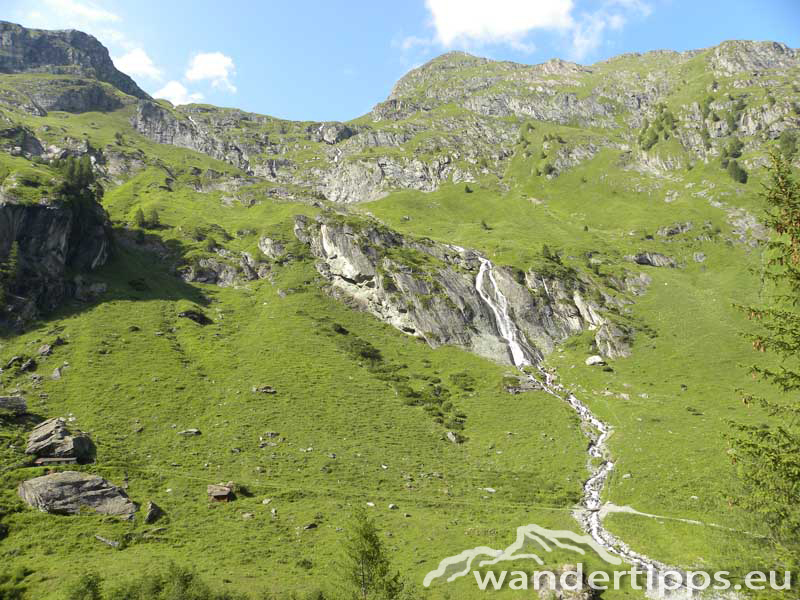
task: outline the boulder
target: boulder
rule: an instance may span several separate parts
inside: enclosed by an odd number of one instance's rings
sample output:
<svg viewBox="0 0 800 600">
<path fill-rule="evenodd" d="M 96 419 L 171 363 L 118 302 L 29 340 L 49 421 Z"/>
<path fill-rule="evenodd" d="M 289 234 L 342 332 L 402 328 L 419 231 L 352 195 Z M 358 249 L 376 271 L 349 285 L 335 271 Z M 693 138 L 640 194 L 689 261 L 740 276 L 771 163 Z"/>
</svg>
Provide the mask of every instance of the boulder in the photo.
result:
<svg viewBox="0 0 800 600">
<path fill-rule="evenodd" d="M 145 523 L 150 524 L 154 523 L 166 514 L 158 505 L 151 501 L 150 501 L 147 506 L 145 518 Z"/>
<path fill-rule="evenodd" d="M 585 361 L 586 366 L 604 365 L 606 364 L 604 360 L 601 356 L 597 355 L 593 355 L 588 357 Z"/>
<path fill-rule="evenodd" d="M 451 431 L 446 431 L 446 439 L 452 443 L 458 444 L 462 443 L 463 440 L 459 434 L 455 432 Z"/>
<path fill-rule="evenodd" d="M 281 242 L 268 237 L 262 237 L 258 244 L 259 248 L 265 256 L 271 259 L 276 260 L 284 256 L 286 253 L 285 245 Z"/>
<path fill-rule="evenodd" d="M 273 387 L 268 385 L 262 386 L 255 386 L 251 388 L 252 393 L 272 394 L 276 394 L 277 392 Z"/>
<path fill-rule="evenodd" d="M 44 512 L 54 514 L 73 515 L 87 509 L 100 514 L 132 518 L 137 509 L 136 504 L 131 501 L 123 490 L 99 476 L 72 471 L 65 471 L 31 479 L 20 484 L 17 494 L 30 506 Z"/>
<path fill-rule="evenodd" d="M 649 252 L 643 252 L 627 258 L 640 265 L 658 267 L 666 267 L 675 268 L 677 265 L 676 261 L 672 258 L 661 253 Z"/>
<path fill-rule="evenodd" d="M 693 227 L 693 222 L 681 222 L 662 227 L 657 230 L 657 235 L 664 237 L 670 237 L 690 231 Z"/>
<path fill-rule="evenodd" d="M 95 448 L 90 438 L 84 432 L 76 431 L 73 435 L 67 427 L 64 418 L 53 418 L 45 421 L 40 424 L 30 433 L 26 450 L 26 454 L 33 455 L 39 458 L 74 458 L 80 463 L 87 463 L 93 460 Z"/>
<path fill-rule="evenodd" d="M 190 319 L 196 323 L 203 326 L 208 325 L 213 323 L 213 321 L 205 315 L 199 311 L 195 310 L 186 310 L 188 311 L 183 311 L 178 314 L 178 317 Z"/>
<path fill-rule="evenodd" d="M 9 412 L 16 415 L 26 414 L 27 410 L 27 405 L 24 398 L 16 396 L 0 396 L 0 412 Z"/>
<path fill-rule="evenodd" d="M 227 502 L 235 499 L 235 484 L 232 482 L 226 482 L 228 483 L 210 484 L 207 487 L 207 493 L 209 501 L 220 502 Z"/>
<path fill-rule="evenodd" d="M 537 590 L 540 600 L 593 600 L 599 597 L 598 592 L 589 586 L 582 571 L 576 565 L 566 565 L 559 569 L 555 569 L 552 573 L 556 577 L 541 576 Z"/>
</svg>

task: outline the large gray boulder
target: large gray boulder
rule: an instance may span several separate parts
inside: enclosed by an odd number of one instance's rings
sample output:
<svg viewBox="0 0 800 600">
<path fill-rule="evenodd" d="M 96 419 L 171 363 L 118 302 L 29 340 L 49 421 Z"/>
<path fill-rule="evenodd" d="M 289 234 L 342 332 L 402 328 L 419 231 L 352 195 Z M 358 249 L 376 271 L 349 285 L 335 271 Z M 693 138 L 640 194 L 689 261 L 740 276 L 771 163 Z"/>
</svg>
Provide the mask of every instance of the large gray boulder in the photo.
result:
<svg viewBox="0 0 800 600">
<path fill-rule="evenodd" d="M 675 259 L 660 253 L 652 252 L 641 252 L 641 253 L 628 257 L 629 260 L 643 266 L 664 267 L 674 268 L 678 266 Z"/>
<path fill-rule="evenodd" d="M 7 412 L 16 415 L 25 414 L 27 411 L 27 405 L 24 398 L 16 396 L 0 396 L 0 412 Z"/>
<path fill-rule="evenodd" d="M 94 446 L 88 435 L 79 431 L 72 433 L 67 427 L 64 418 L 54 418 L 45 421 L 37 426 L 29 435 L 28 443 L 25 453 L 40 458 L 74 458 L 80 463 L 92 462 L 94 453 Z"/>
<path fill-rule="evenodd" d="M 101 477 L 73 471 L 65 471 L 35 478 L 21 483 L 18 489 L 18 495 L 30 506 L 43 512 L 66 515 L 78 514 L 84 510 L 90 510 L 100 514 L 132 518 L 137 509 L 136 504 L 131 501 L 122 489 L 113 485 Z"/>
</svg>

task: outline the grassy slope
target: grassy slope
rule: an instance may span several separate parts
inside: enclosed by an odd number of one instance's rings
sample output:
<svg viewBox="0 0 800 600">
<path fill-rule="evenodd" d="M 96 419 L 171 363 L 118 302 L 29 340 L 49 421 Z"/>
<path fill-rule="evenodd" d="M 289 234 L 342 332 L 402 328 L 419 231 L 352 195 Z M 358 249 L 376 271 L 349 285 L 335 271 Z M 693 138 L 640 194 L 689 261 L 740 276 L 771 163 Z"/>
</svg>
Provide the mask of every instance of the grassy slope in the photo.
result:
<svg viewBox="0 0 800 600">
<path fill-rule="evenodd" d="M 480 543 L 502 548 L 513 540 L 513 529 L 525 523 L 576 529 L 569 512 L 584 477 L 585 444 L 572 413 L 548 395 L 509 396 L 500 390 L 506 369 L 452 348 L 433 350 L 320 294 L 310 264 L 275 267 L 276 283 L 256 282 L 241 290 L 182 285 L 151 255 L 124 248 L 116 260 L 96 276 L 112 286 L 100 304 L 69 307 L 36 330 L 2 341 L 2 357 L 33 350 L 58 333 L 70 341 L 38 369 L 44 374 L 68 360 L 65 379 L 42 384 L 49 398 L 36 409 L 41 416 L 74 414 L 75 425 L 91 432 L 98 445 L 98 464 L 86 468 L 119 483 L 127 472 L 135 501 L 155 500 L 170 514 L 164 532 L 115 553 L 92 538 L 95 533 L 113 538 L 154 528 L 90 516 L 66 519 L 22 510 L 8 519 L 12 533 L 0 546 L 4 562 L 34 567 L 33 586 L 37 597 L 58 598 L 59 589 L 81 569 L 64 570 L 64 563 L 90 564 L 109 577 L 166 558 L 193 562 L 202 573 L 235 589 L 304 590 L 319 586 L 338 557 L 347 506 L 372 501 L 400 571 L 416 582 L 443 557 Z M 467 195 L 462 186 L 444 186 L 436 193 L 399 192 L 362 208 L 399 230 L 484 250 L 499 263 L 527 267 L 540 264 L 542 243 L 562 250 L 565 262 L 585 270 L 584 252 L 597 251 L 606 262 L 600 272 L 622 272 L 624 255 L 643 250 L 661 251 L 687 263 L 685 270 L 645 269 L 655 281 L 631 309 L 641 328 L 632 358 L 615 362 L 613 374 L 583 367 L 589 340 L 578 336 L 549 360 L 601 417 L 616 426 L 610 449 L 620 462 L 606 493 L 608 500 L 667 517 L 693 518 L 741 529 L 745 517 L 727 504 L 736 487 L 724 450 L 725 417 L 745 418 L 732 389 L 749 384 L 733 365 L 750 357 L 737 332 L 745 324 L 730 302 L 753 300 L 760 284 L 745 268 L 758 264 L 758 253 L 725 241 L 732 236 L 724 212 L 693 193 L 713 183 L 726 202 L 758 211 L 757 176 L 745 187 L 735 185 L 713 164 L 682 173 L 680 183 L 618 169 L 619 152 L 606 148 L 594 159 L 551 180 L 534 176 L 545 133 L 560 133 L 569 143 L 594 132 L 540 124 L 528 135 L 531 157 L 518 150 L 504 179 L 510 193 L 488 178 Z M 154 233 L 189 253 L 203 252 L 186 230 L 218 224 L 235 237 L 226 246 L 253 252 L 260 233 L 290 238 L 288 217 L 311 207 L 263 199 L 254 206 L 222 205 L 223 192 L 194 193 L 190 166 L 234 174 L 237 170 L 199 154 L 148 142 L 129 130 L 129 107 L 109 114 L 15 116 L 48 141 L 44 125 L 97 146 L 146 155 L 151 166 L 108 192 L 105 201 L 114 221 L 128 222 L 137 208 L 157 208 L 167 228 Z M 466 444 L 457 447 L 442 440 L 443 430 L 419 408 L 403 406 L 390 387 L 348 355 L 329 326 L 335 322 L 374 345 L 420 388 L 431 378 L 467 371 L 477 380 L 474 392 L 457 391 L 454 403 L 467 414 Z M 741 570 L 757 542 L 715 528 L 616 514 L 608 521 L 634 548 L 682 565 L 711 564 Z M 229 505 L 207 505 L 204 485 L 233 479 L 254 493 Z M 696 229 L 674 242 L 642 239 L 662 225 L 692 220 Z M 19 507 L 13 486 L 36 471 L 18 470 L 4 474 L 2 502 Z M 470 580 L 430 591 L 430 597 L 480 597 Z M 204 329 L 176 316 L 179 311 L 199 304 L 216 323 Z M 258 449 L 258 437 L 266 431 L 279 431 L 288 440 L 275 448 Z M 721 232 L 710 242 L 693 241 L 707 220 Z M 279 389 L 276 396 L 253 395 L 249 388 L 267 383 Z M 6 427 L 0 435 L 20 447 L 24 431 Z M 13 463 L 19 452 L 3 442 L 0 460 Z M 183 438 L 176 432 L 193 426 L 204 431 L 201 437 Z M 135 292 L 127 282 L 143 277 L 149 292 Z M 709 256 L 702 266 L 690 260 L 696 250 Z M 301 526 L 314 520 L 321 528 L 305 532 Z M 315 566 L 309 571 L 297 563 L 305 557 Z M 663 202 L 668 192 L 678 192 L 675 202 Z M 6 388 L 29 382 L 4 379 Z M 707 83 L 698 75 L 695 92 Z"/>
</svg>

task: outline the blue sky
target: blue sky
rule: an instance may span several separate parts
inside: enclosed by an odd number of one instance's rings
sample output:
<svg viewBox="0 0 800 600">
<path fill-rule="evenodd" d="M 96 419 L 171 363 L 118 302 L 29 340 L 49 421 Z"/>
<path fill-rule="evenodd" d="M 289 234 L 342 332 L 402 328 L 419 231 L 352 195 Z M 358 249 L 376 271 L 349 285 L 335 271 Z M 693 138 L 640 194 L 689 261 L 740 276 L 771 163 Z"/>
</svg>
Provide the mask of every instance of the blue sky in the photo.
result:
<svg viewBox="0 0 800 600">
<path fill-rule="evenodd" d="M 4 0 L 0 18 L 32 27 L 81 29 L 98 37 L 109 48 L 117 66 L 132 75 L 145 90 L 178 103 L 200 101 L 298 120 L 345 120 L 359 116 L 386 97 L 395 81 L 410 69 L 448 50 L 461 49 L 486 57 L 535 64 L 556 56 L 587 64 L 621 53 L 667 48 L 681 50 L 707 47 L 728 39 L 778 40 L 800 48 L 800 0 L 396 0 L 266 0 L 259 2 L 207 0 Z"/>
</svg>

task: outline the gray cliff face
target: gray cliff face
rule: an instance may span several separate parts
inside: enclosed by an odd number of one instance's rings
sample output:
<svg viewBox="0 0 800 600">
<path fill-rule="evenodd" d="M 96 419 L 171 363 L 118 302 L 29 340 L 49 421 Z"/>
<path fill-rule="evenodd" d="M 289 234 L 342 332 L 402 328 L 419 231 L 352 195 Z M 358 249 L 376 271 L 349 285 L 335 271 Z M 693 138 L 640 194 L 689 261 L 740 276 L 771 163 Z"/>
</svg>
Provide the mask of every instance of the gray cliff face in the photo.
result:
<svg viewBox="0 0 800 600">
<path fill-rule="evenodd" d="M 714 48 L 710 63 L 715 73 L 719 75 L 728 76 L 740 73 L 787 69 L 800 66 L 800 52 L 781 43 L 775 42 L 735 41 L 727 41 Z"/>
<path fill-rule="evenodd" d="M 53 310 L 66 299 L 76 294 L 80 283 L 69 279 L 67 274 L 92 271 L 104 265 L 110 256 L 112 244 L 111 225 L 105 212 L 99 204 L 80 206 L 68 203 L 38 204 L 22 204 L 0 201 L 0 256 L 7 257 L 13 243 L 19 244 L 19 270 L 16 283 L 9 292 L 0 319 L 14 326 L 20 326 L 39 312 Z"/>
<path fill-rule="evenodd" d="M 0 21 L 0 73 L 44 73 L 69 75 L 92 78 L 110 84 L 125 93 L 138 98 L 150 98 L 130 77 L 117 70 L 112 61 L 106 48 L 93 36 L 75 30 L 55 31 L 29 29 L 13 23 Z"/>
<path fill-rule="evenodd" d="M 494 315 L 476 289 L 476 278 L 480 265 L 480 255 L 474 251 L 423 240 L 408 239 L 398 233 L 375 224 L 348 221 L 334 217 L 320 217 L 316 221 L 298 215 L 295 224 L 295 234 L 300 241 L 308 245 L 317 262 L 318 271 L 329 281 L 334 294 L 408 334 L 422 338 L 433 346 L 448 344 L 459 346 L 496 361 L 510 364 L 507 345 L 498 331 Z M 528 343 L 539 356 L 549 353 L 559 341 L 587 329 L 596 331 L 596 342 L 600 352 L 611 358 L 628 355 L 628 332 L 605 317 L 603 310 L 617 301 L 601 294 L 603 307 L 590 297 L 592 282 L 578 278 L 568 280 L 531 271 L 523 274 L 501 267 L 495 267 L 494 273 L 498 288 L 508 300 L 510 314 L 526 337 Z"/>
<path fill-rule="evenodd" d="M 50 111 L 62 111 L 76 113 L 80 113 L 92 111 L 107 112 L 122 108 L 124 104 L 120 94 L 116 93 L 112 86 L 94 80 L 69 77 L 57 77 L 59 78 L 27 80 L 19 84 L 18 89 L 26 93 L 38 115 L 43 115 Z"/>
<path fill-rule="evenodd" d="M 173 145 L 194 150 L 227 162 L 251 174 L 250 164 L 241 148 L 222 139 L 211 135 L 189 116 L 178 116 L 173 112 L 152 101 L 143 101 L 138 104 L 136 114 L 132 120 L 132 124 L 136 130 L 157 143 Z"/>
<path fill-rule="evenodd" d="M 778 43 L 726 42 L 715 48 L 688 52 L 655 51 L 642 55 L 625 55 L 587 67 L 555 59 L 536 66 L 494 61 L 459 52 L 447 53 L 413 70 L 398 81 L 387 100 L 376 105 L 368 115 L 351 123 L 287 121 L 237 110 L 198 105 L 171 107 L 143 101 L 132 122 L 135 128 L 150 139 L 197 150 L 234 165 L 253 177 L 310 190 L 313 196 L 344 204 L 373 201 L 399 189 L 434 191 L 445 183 L 473 182 L 488 174 L 502 179 L 525 126 L 533 120 L 593 129 L 593 133 L 584 140 L 571 139 L 565 147 L 548 149 L 547 178 L 555 177 L 609 147 L 630 153 L 629 167 L 660 177 L 669 177 L 698 160 L 708 162 L 717 158 L 731 135 L 750 136 L 753 148 L 800 124 L 793 102 L 783 96 L 763 105 L 748 96 L 746 109 L 739 112 L 725 95 L 714 95 L 710 113 L 702 111 L 698 101 L 674 109 L 675 126 L 671 132 L 685 151 L 674 155 L 659 144 L 645 152 L 638 138 L 645 121 L 652 123 L 674 93 L 684 85 L 677 73 L 686 68 L 709 70 L 727 78 L 747 74 L 751 80 L 733 83 L 767 86 L 771 76 L 800 67 L 799 52 Z M 735 125 L 722 117 L 735 112 Z"/>
</svg>

